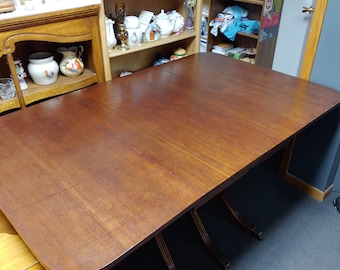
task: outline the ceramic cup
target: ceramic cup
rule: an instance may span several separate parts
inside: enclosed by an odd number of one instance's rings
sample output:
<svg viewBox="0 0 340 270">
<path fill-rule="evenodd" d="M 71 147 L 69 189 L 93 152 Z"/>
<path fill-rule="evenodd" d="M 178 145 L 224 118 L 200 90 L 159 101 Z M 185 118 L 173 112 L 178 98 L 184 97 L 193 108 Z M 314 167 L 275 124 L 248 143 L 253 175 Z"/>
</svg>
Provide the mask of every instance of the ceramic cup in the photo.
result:
<svg viewBox="0 0 340 270">
<path fill-rule="evenodd" d="M 124 20 L 124 24 L 125 28 L 134 29 L 134 28 L 138 28 L 139 26 L 139 20 L 137 16 L 126 16 Z"/>
</svg>

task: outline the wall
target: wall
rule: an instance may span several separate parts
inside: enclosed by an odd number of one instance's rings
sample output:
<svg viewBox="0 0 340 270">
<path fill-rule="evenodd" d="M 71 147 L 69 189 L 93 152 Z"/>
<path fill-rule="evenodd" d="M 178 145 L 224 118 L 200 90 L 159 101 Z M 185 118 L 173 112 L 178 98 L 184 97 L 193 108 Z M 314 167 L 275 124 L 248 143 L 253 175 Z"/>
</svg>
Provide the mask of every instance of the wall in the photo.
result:
<svg viewBox="0 0 340 270">
<path fill-rule="evenodd" d="M 337 172 L 339 170 L 340 152 L 340 108 L 339 108 L 312 125 L 302 132 L 297 136 L 292 158 L 290 168 L 290 172 L 304 181 L 322 191 L 325 191 L 331 184 L 338 185 L 339 180 L 336 178 L 340 176 Z"/>
<path fill-rule="evenodd" d="M 300 134 L 297 138 L 292 160 L 290 171 L 297 176 L 318 189 L 324 191 L 332 184 L 334 184 L 333 190 L 340 191 L 340 170 L 339 166 L 340 158 L 340 112 L 335 112 L 331 116 L 313 125 Z M 316 1 L 310 0 L 284 0 L 279 32 L 273 63 L 273 69 L 286 74 L 298 77 L 300 72 L 300 66 L 302 59 L 305 45 L 309 32 L 309 28 L 312 17 L 309 13 L 302 13 L 302 6 L 310 7 Z M 338 64 L 340 61 L 340 54 L 337 53 L 340 47 L 340 18 L 337 13 L 340 11 L 340 0 L 328 0 L 328 4 L 316 55 L 310 79 L 313 82 L 328 86 L 340 91 L 340 74 Z"/>
<path fill-rule="evenodd" d="M 339 167 L 340 161 L 340 108 L 329 116 L 309 128 L 303 132 L 297 137 L 296 146 L 293 156 L 291 170 L 295 175 L 303 179 L 310 184 L 323 191 L 333 184 L 334 184 L 333 190 L 340 191 L 340 171 Z M 324 85 L 340 91 L 340 75 L 339 68 L 340 56 L 337 52 L 340 47 L 340 18 L 338 15 L 340 8 L 340 0 L 328 0 L 328 3 L 322 28 L 319 42 L 311 74 L 310 81 Z M 296 166 L 300 163 L 302 166 Z"/>
</svg>

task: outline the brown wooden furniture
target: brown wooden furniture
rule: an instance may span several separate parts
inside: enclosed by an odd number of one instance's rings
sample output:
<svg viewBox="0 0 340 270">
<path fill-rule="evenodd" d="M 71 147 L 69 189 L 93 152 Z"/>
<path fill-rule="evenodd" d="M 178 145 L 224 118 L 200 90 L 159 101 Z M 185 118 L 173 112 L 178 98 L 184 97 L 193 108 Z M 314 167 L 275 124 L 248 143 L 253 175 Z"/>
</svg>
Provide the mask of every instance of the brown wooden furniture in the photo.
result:
<svg viewBox="0 0 340 270">
<path fill-rule="evenodd" d="M 99 84 L 52 99 L 0 117 L 1 135 L 0 153 L 1 157 L 0 202 L 1 210 L 43 266 L 48 269 L 97 269 L 118 263 L 185 213 L 200 206 L 224 190 L 250 169 L 282 147 L 288 149 L 295 135 L 331 110 L 339 109 L 340 94 L 333 90 L 260 67 L 217 55 L 208 53 L 194 55 L 171 63 L 137 72 L 133 75 Z"/>
<path fill-rule="evenodd" d="M 105 65 L 105 69 L 110 71 L 112 77 L 118 77 L 121 72 L 126 71 L 134 72 L 144 68 L 152 66 L 158 54 L 169 57 L 180 47 L 186 49 L 188 54 L 198 53 L 200 44 L 200 35 L 202 0 L 197 0 L 196 3 L 194 23 L 195 23 L 195 30 L 191 33 L 184 32 L 182 35 L 176 36 L 172 36 L 148 43 L 143 43 L 139 46 L 131 46 L 129 50 L 125 51 L 121 51 L 116 48 L 108 54 L 110 61 Z M 126 15 L 130 15 L 139 16 L 141 11 L 144 10 L 152 11 L 156 16 L 163 9 L 166 11 L 177 10 L 183 16 L 185 16 L 184 0 L 143 0 L 139 1 L 131 0 L 125 0 L 124 2 L 126 6 Z M 117 0 L 102 0 L 106 16 L 116 16 L 115 11 L 114 4 L 123 1 Z M 107 50 L 107 46 L 104 46 L 103 50 Z"/>
<path fill-rule="evenodd" d="M 9 12 L 13 11 L 15 8 L 14 4 L 12 0 L 0 0 L 0 13 Z"/>
<path fill-rule="evenodd" d="M 271 68 L 273 60 L 280 20 L 283 0 L 237 0 L 203 0 L 203 6 L 209 9 L 209 13 L 207 17 L 208 23 L 213 19 L 228 6 L 239 6 L 247 10 L 248 10 L 248 18 L 252 20 L 258 20 L 261 24 L 260 29 L 258 34 L 251 33 L 239 32 L 233 42 L 229 40 L 221 33 L 216 37 L 210 34 L 210 27 L 208 28 L 207 43 L 207 50 L 211 51 L 213 45 L 223 42 L 228 43 L 233 43 L 235 47 L 256 48 L 256 53 L 255 64 L 266 67 Z M 273 3 L 273 8 L 270 15 L 266 15 L 266 3 Z"/>
<path fill-rule="evenodd" d="M 104 73 L 101 40 L 99 22 L 99 12 L 101 7 L 100 3 L 95 5 L 89 5 L 62 10 L 33 14 L 20 12 L 9 14 L 0 14 L 0 66 L 1 64 L 0 76 L 4 77 L 13 76 L 17 91 L 17 96 L 9 100 L 0 100 L 0 113 L 11 109 L 22 108 L 37 101 L 79 89 L 95 83 L 104 81 Z M 21 92 L 19 82 L 16 75 L 14 60 L 18 58 L 22 61 L 24 68 L 27 73 L 28 55 L 37 51 L 48 51 L 55 55 L 55 59 L 58 60 L 58 54 L 55 49 L 64 46 L 69 47 L 76 44 L 82 44 L 85 48 L 83 59 L 85 63 L 85 70 L 79 77 L 71 78 L 59 75 L 57 82 L 51 85 L 43 86 L 39 86 L 28 80 L 29 86 L 27 90 Z"/>
<path fill-rule="evenodd" d="M 42 270 L 44 269 L 33 255 L 17 233 L 13 227 L 6 218 L 0 210 L 0 264 L 2 269 L 17 269 L 38 270 Z"/>
</svg>

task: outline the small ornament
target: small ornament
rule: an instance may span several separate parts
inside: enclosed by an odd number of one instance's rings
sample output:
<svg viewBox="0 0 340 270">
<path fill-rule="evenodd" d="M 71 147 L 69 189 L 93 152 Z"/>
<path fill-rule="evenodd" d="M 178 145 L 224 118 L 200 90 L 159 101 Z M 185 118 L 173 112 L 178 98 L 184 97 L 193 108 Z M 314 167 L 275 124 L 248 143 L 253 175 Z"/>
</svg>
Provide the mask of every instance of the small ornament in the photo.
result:
<svg viewBox="0 0 340 270">
<path fill-rule="evenodd" d="M 196 4 L 196 0 L 185 0 L 184 4 L 185 4 L 186 11 L 185 28 L 187 32 L 192 32 L 194 29 L 194 8 Z"/>
<path fill-rule="evenodd" d="M 16 72 L 20 85 L 21 90 L 25 90 L 29 87 L 28 86 L 26 82 L 25 79 L 27 76 L 27 74 L 24 69 L 22 63 L 20 59 L 18 59 L 14 61 Z"/>
</svg>

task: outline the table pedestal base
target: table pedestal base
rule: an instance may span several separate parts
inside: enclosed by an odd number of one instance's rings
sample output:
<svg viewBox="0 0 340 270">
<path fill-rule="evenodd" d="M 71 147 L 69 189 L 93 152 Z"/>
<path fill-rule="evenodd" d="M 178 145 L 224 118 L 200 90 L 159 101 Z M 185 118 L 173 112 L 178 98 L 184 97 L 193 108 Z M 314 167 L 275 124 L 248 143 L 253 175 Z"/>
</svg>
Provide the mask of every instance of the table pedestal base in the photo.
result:
<svg viewBox="0 0 340 270">
<path fill-rule="evenodd" d="M 260 229 L 255 226 L 251 224 L 240 216 L 239 212 L 236 209 L 232 204 L 227 196 L 223 191 L 221 194 L 220 192 L 219 198 L 221 199 L 228 211 L 229 215 L 236 224 L 251 235 L 258 239 L 259 240 L 263 240 L 264 238 L 263 233 Z"/>
<path fill-rule="evenodd" d="M 227 270 L 231 270 L 232 268 L 230 262 L 223 255 L 215 246 L 209 235 L 206 230 L 202 221 L 198 213 L 197 209 L 192 209 L 190 212 L 191 216 L 200 235 L 204 243 L 213 256 L 218 259 L 221 265 Z M 232 204 L 226 194 L 223 192 L 218 196 L 222 201 L 228 211 L 229 215 L 232 219 L 236 225 L 238 225 L 242 229 L 259 240 L 263 240 L 264 239 L 262 231 L 258 228 L 248 222 L 239 215 L 239 213 Z"/>
<path fill-rule="evenodd" d="M 175 270 L 177 269 L 171 255 L 164 239 L 162 234 L 160 232 L 159 234 L 155 236 L 156 241 L 158 246 L 165 261 L 169 270 Z"/>
<path fill-rule="evenodd" d="M 206 230 L 200 217 L 197 211 L 197 209 L 192 209 L 190 212 L 191 216 L 200 235 L 203 241 L 208 249 L 215 258 L 217 258 L 221 265 L 227 270 L 231 270 L 231 264 L 215 246 L 212 241 Z"/>
</svg>

